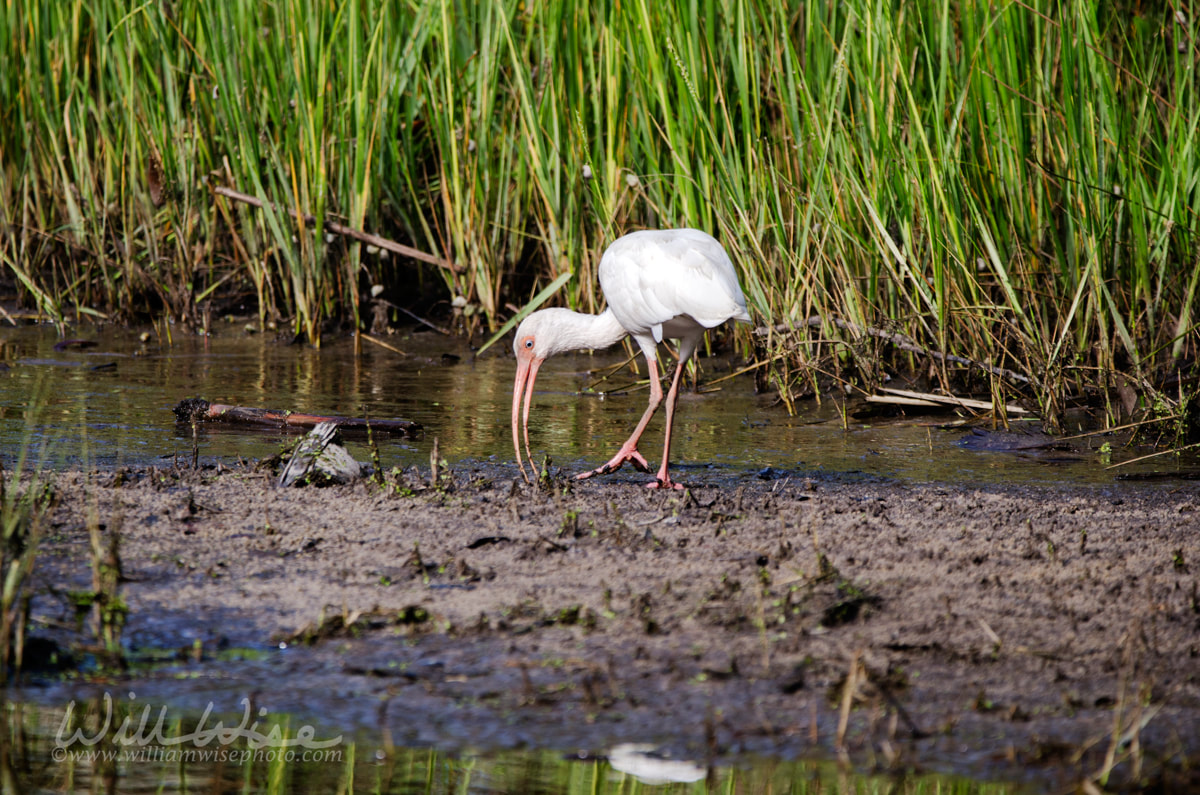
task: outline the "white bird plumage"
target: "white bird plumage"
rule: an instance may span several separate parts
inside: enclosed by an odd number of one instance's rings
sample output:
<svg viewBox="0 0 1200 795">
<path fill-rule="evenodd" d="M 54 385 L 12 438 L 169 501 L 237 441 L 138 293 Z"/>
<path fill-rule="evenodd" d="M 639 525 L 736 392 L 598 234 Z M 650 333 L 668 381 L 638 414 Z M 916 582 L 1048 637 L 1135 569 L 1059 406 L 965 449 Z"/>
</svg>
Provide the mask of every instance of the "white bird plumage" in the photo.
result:
<svg viewBox="0 0 1200 795">
<path fill-rule="evenodd" d="M 579 474 L 579 479 L 614 471 L 628 461 L 645 472 L 651 469 L 637 449 L 639 439 L 663 399 L 657 364 L 657 344 L 664 339 L 679 339 L 679 362 L 668 393 L 663 460 L 652 487 L 681 487 L 668 477 L 671 430 L 681 373 L 706 331 L 730 320 L 751 322 L 734 266 L 721 244 L 709 234 L 695 229 L 644 230 L 624 235 L 609 246 L 602 258 L 597 275 L 609 308 L 596 316 L 563 309 L 546 309 L 531 314 L 519 326 L 514 344 L 518 365 L 513 394 L 512 425 L 515 452 L 524 476 L 525 470 L 520 447 L 519 420 L 523 420 L 525 446 L 528 454 L 528 415 L 538 368 L 548 356 L 572 350 L 606 348 L 631 334 L 648 363 L 651 392 L 649 404 L 635 431 L 613 458 L 595 470 Z"/>
</svg>

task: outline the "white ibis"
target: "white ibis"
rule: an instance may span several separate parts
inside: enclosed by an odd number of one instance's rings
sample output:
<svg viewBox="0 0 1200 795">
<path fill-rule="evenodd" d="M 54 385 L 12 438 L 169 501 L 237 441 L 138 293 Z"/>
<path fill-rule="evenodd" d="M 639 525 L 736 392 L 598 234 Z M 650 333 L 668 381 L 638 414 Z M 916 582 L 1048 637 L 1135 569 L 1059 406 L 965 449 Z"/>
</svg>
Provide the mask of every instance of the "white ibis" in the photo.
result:
<svg viewBox="0 0 1200 795">
<path fill-rule="evenodd" d="M 534 385 L 540 365 L 551 355 L 573 350 L 605 348 L 632 334 L 647 361 L 651 392 L 647 409 L 632 434 L 612 459 L 597 469 L 579 474 L 578 479 L 614 472 L 628 461 L 644 473 L 652 470 L 636 446 L 663 399 L 657 363 L 657 345 L 665 338 L 680 340 L 678 362 L 667 397 L 664 449 L 661 465 L 650 488 L 684 488 L 669 477 L 668 468 L 674 412 L 682 373 L 706 330 L 731 320 L 751 322 L 732 262 L 720 243 L 707 233 L 692 229 L 638 231 L 621 237 L 609 246 L 600 261 L 598 277 L 609 308 L 596 316 L 564 309 L 547 309 L 533 313 L 520 324 L 513 344 L 518 363 L 513 392 L 512 429 L 517 462 L 526 478 L 519 438 L 518 420 L 521 415 L 526 451 L 529 455 L 528 420 Z"/>
</svg>

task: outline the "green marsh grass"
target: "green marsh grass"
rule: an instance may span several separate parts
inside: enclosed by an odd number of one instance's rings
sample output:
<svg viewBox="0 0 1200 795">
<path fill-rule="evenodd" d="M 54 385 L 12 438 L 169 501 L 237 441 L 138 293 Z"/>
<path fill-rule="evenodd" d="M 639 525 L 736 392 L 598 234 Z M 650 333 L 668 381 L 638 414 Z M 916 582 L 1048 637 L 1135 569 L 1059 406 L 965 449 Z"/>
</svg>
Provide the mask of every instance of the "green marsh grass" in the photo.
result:
<svg viewBox="0 0 1200 795">
<path fill-rule="evenodd" d="M 16 472 L 0 471 L 0 527 L 3 537 L 0 541 L 0 664 L 0 685 L 5 685 L 21 671 L 29 613 L 30 587 L 29 582 L 45 530 L 45 518 L 53 502 L 53 492 L 49 485 L 40 482 L 35 478 L 22 480 L 19 467 Z"/>
<path fill-rule="evenodd" d="M 0 460 L 0 686 L 6 686 L 11 679 L 20 673 L 32 594 L 30 582 L 42 539 L 47 530 L 47 516 L 54 503 L 54 486 L 41 475 L 39 463 L 34 458 L 35 447 L 28 431 L 26 437 L 7 464 Z M 43 379 L 39 379 L 31 391 L 22 418 L 27 429 L 34 428 L 49 402 L 48 392 Z"/>
<path fill-rule="evenodd" d="M 634 228 L 691 225 L 712 231 L 731 249 L 762 336 L 738 331 L 741 348 L 771 362 L 769 377 L 788 405 L 829 369 L 866 389 L 897 368 L 927 372 L 931 386 L 1023 399 L 1055 427 L 1080 399 L 1118 419 L 1118 392 L 1132 390 L 1143 410 L 1180 400 L 1172 378 L 1194 393 L 1200 251 L 1195 242 L 1199 190 L 1196 7 L 1044 2 L 988 4 L 927 0 L 769 3 L 762 0 L 572 3 L 511 0 L 174 3 L 129 7 L 110 1 L 15 0 L 0 17 L 0 260 L 23 299 L 49 319 L 77 316 L 197 318 L 207 301 L 243 302 L 316 344 L 331 320 L 359 326 L 364 288 L 381 284 L 392 301 L 409 306 L 416 291 L 465 302 L 467 331 L 490 335 L 557 278 L 566 282 L 553 301 L 591 312 L 602 304 L 594 276 L 600 252 L 613 238 Z M 293 220 L 290 210 L 343 220 L 447 258 L 459 272 L 380 257 Z M 1018 372 L 1024 380 L 864 342 L 863 329 L 883 329 L 926 349 Z M 263 211 L 215 198 L 211 184 L 226 184 L 273 204 Z"/>
<path fill-rule="evenodd" d="M 964 795 L 1000 795 L 1028 790 L 1020 785 L 979 781 L 947 775 L 897 770 L 870 775 L 857 773 L 838 763 L 747 758 L 734 765 L 714 767 L 707 780 L 650 784 L 613 767 L 602 755 L 580 760 L 560 751 L 447 752 L 428 748 L 411 748 L 349 736 L 327 747 L 311 747 L 337 739 L 339 731 L 294 715 L 271 713 L 256 717 L 250 730 L 291 745 L 253 745 L 237 733 L 246 724 L 236 705 L 224 713 L 218 701 L 211 716 L 181 714 L 139 692 L 137 700 L 95 697 L 73 703 L 70 711 L 16 702 L 3 703 L 4 727 L 12 741 L 0 750 L 0 776 L 30 788 L 87 789 L 105 781 L 110 788 L 181 792 L 239 786 L 240 791 L 278 794 L 302 791 L 447 794 L 484 790 L 496 792 L 559 792 L 574 795 L 653 793 L 758 793 L 789 792 L 810 795 L 841 792 Z M 199 730 L 211 731 L 221 721 L 228 739 L 207 741 L 202 747 L 189 739 Z M 119 738 L 120 726 L 128 721 L 124 737 L 162 737 L 184 741 L 168 746 Z M 57 745 L 61 736 L 65 742 L 69 753 L 63 754 Z"/>
</svg>

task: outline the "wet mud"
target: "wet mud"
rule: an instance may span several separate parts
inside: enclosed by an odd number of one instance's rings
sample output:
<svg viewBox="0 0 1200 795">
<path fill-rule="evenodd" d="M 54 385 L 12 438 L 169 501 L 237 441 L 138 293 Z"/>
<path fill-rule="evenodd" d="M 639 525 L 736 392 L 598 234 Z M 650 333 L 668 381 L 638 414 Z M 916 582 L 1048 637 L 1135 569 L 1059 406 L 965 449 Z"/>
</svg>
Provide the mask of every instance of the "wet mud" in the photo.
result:
<svg viewBox="0 0 1200 795">
<path fill-rule="evenodd" d="M 515 467 L 461 463 L 434 482 L 415 471 L 344 487 L 276 489 L 269 473 L 251 469 L 145 470 L 56 475 L 57 504 L 38 567 L 34 634 L 72 644 L 69 589 L 91 587 L 88 523 L 118 534 L 123 596 L 131 609 L 123 637 L 133 660 L 155 649 L 159 664 L 93 679 L 35 675 L 26 697 L 53 702 L 119 686 L 188 709 L 252 696 L 256 704 L 395 745 L 487 748 L 546 747 L 597 752 L 621 742 L 660 742 L 683 758 L 724 759 L 747 754 L 799 756 L 840 754 L 867 768 L 950 771 L 1059 789 L 1107 774 L 1107 784 L 1184 790 L 1200 784 L 1200 502 L 1194 487 L 1167 484 L 1143 491 L 915 485 L 890 480 L 678 471 L 687 492 L 665 493 L 641 488 L 645 476 L 622 473 L 577 483 L 558 476 L 536 486 L 514 479 Z"/>
</svg>

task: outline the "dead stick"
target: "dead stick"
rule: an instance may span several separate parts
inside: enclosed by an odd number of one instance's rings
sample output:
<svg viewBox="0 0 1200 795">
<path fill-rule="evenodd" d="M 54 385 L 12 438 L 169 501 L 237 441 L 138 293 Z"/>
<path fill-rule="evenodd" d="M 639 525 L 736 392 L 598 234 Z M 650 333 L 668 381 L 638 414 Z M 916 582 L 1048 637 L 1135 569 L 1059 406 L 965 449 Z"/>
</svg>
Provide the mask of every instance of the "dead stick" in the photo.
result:
<svg viewBox="0 0 1200 795">
<path fill-rule="evenodd" d="M 435 265 L 457 273 L 461 272 L 460 268 L 444 259 L 376 235 L 352 228 L 331 220 L 325 220 L 324 225 L 325 230 L 394 252 L 400 255 Z M 213 186 L 214 193 L 260 208 L 270 206 L 275 210 L 275 206 L 256 197 L 222 186 Z M 287 213 L 307 224 L 316 225 L 316 218 L 289 208 Z"/>
<path fill-rule="evenodd" d="M 406 314 L 413 319 L 444 335 L 453 336 L 452 332 L 445 327 L 439 326 L 403 307 L 381 298 L 375 300 L 386 306 L 390 307 Z"/>
<path fill-rule="evenodd" d="M 1190 449 L 1200 447 L 1200 443 L 1194 443 L 1180 447 L 1168 449 L 1130 459 L 1107 466 L 1103 469 L 1109 470 L 1121 467 L 1138 462 L 1157 457 L 1173 453 L 1177 454 Z"/>
<path fill-rule="evenodd" d="M 1148 419 L 1108 428 L 1103 428 L 1098 430 L 1074 435 L 1070 436 L 1058 437 L 1056 441 L 1065 441 L 1083 438 L 1126 430 L 1149 424 L 1179 420 L 1184 415 L 1176 414 L 1163 417 Z"/>
<path fill-rule="evenodd" d="M 370 335 L 365 333 L 360 333 L 361 337 L 369 342 L 402 356 L 408 356 L 409 354 L 402 350 Z"/>
</svg>

